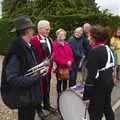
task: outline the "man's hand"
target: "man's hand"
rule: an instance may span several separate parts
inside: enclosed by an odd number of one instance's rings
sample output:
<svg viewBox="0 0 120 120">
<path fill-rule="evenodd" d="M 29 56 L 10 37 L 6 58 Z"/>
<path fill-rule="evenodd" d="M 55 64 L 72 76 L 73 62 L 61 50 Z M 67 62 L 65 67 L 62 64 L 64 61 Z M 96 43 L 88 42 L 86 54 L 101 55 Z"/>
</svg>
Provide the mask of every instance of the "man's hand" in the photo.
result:
<svg viewBox="0 0 120 120">
<path fill-rule="evenodd" d="M 43 76 L 47 75 L 49 68 L 48 66 L 43 66 L 45 67 L 41 67 L 40 71 L 40 75 Z"/>
</svg>

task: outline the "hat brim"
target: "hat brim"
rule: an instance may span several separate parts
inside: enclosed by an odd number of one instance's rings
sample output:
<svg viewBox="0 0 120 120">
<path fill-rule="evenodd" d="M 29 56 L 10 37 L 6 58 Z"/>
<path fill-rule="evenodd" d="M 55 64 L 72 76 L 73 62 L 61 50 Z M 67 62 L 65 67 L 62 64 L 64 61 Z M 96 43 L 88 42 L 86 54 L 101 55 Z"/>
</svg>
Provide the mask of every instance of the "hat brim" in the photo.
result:
<svg viewBox="0 0 120 120">
<path fill-rule="evenodd" d="M 35 25 L 31 25 L 33 26 L 29 26 L 21 29 L 11 28 L 13 29 L 9 32 L 14 32 L 26 29 L 31 28 L 35 29 L 36 31 L 36 26 Z"/>
</svg>

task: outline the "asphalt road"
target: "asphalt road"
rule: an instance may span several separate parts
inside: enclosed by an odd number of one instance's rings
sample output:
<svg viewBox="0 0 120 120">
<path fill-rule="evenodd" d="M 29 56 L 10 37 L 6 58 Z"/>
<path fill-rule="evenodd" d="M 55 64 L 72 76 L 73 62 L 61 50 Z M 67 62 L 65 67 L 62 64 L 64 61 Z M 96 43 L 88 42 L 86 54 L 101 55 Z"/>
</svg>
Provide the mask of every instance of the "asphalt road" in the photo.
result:
<svg viewBox="0 0 120 120">
<path fill-rule="evenodd" d="M 115 112 L 115 120 L 120 120 L 120 106 Z"/>
<path fill-rule="evenodd" d="M 120 120 L 120 83 L 118 83 L 114 88 L 113 92 L 112 93 L 112 105 L 115 110 L 115 120 Z M 52 75 L 53 81 L 52 79 L 51 86 L 51 94 L 50 92 L 51 103 L 55 108 L 57 103 L 56 100 L 57 96 L 56 89 L 56 82 L 55 77 L 56 76 Z M 1 114 L 0 117 L 1 115 L 4 116 L 2 115 L 7 113 L 4 113 L 7 112 L 8 114 L 8 111 L 9 111 L 10 116 L 9 114 L 10 117 L 11 117 L 11 114 L 13 114 L 15 117 L 13 118 L 17 118 L 16 117 L 16 112 L 13 112 L 11 113 L 10 110 L 7 109 L 9 108 L 6 108 L 5 105 L 3 105 L 2 101 L 0 100 L 1 101 L 0 104 L 1 108 L 0 106 L 0 114 Z M 48 120 L 60 120 L 59 118 L 59 114 L 55 113 L 57 114 L 52 115 L 45 119 Z M 1 67 L 2 60 L 1 62 L 1 60 L 4 58 L 0 56 L 0 72 L 1 72 L 2 65 Z M 4 112 L 2 108 L 3 108 L 5 107 L 6 110 L 4 111 L 6 112 Z M 40 120 L 37 116 L 36 119 L 36 120 Z M 1 119 L 1 116 L 0 119 L 1 120 L 6 120 L 6 119 Z M 8 120 L 12 120 L 11 118 L 9 119 L 7 119 Z M 15 120 L 17 119 L 13 119 Z"/>
</svg>

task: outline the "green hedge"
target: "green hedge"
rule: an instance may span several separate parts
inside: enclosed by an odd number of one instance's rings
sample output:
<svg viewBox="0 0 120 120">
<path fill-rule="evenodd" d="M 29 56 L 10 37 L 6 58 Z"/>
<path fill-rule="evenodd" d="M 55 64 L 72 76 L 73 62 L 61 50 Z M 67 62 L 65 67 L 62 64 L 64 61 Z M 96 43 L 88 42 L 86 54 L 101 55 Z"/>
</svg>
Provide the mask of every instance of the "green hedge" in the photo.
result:
<svg viewBox="0 0 120 120">
<path fill-rule="evenodd" d="M 55 39 L 55 31 L 59 28 L 64 28 L 67 32 L 69 37 L 73 32 L 73 31 L 76 27 L 81 26 L 85 23 L 89 23 L 93 25 L 99 24 L 100 25 L 109 26 L 111 27 L 113 31 L 117 29 L 118 26 L 120 26 L 120 17 L 118 16 L 107 15 L 102 13 L 96 13 L 92 14 L 92 13 L 88 15 L 79 14 L 75 15 L 58 16 L 42 16 L 34 17 L 30 16 L 36 25 L 38 21 L 42 19 L 46 19 L 50 21 L 52 28 L 51 32 L 51 36 Z M 1 20 L 0 18 L 0 54 L 6 54 L 7 51 L 10 45 L 15 38 L 15 33 L 12 33 L 10 32 L 13 27 L 13 25 L 12 20 L 10 20 L 2 18 Z"/>
<path fill-rule="evenodd" d="M 114 31 L 116 30 L 119 25 L 120 27 L 120 17 L 118 16 L 107 15 L 102 13 L 92 13 L 87 15 L 80 14 L 82 15 L 78 14 L 80 15 L 74 15 L 58 16 L 47 16 L 40 18 L 42 17 L 38 17 L 35 21 L 37 21 L 37 22 L 42 19 L 46 19 L 50 21 L 52 25 L 52 31 L 51 31 L 53 36 L 55 36 L 55 31 L 59 28 L 64 28 L 67 32 L 69 37 L 73 32 L 73 31 L 76 27 L 81 26 L 85 23 L 90 23 L 92 25 L 98 25 L 109 26 L 113 29 L 111 30 Z"/>
<path fill-rule="evenodd" d="M 11 20 L 4 19 L 0 19 L 0 55 L 3 54 L 4 55 L 7 51 L 10 45 L 14 39 L 15 36 L 14 33 L 12 33 L 10 32 L 13 26 L 12 22 L 11 21 Z"/>
</svg>

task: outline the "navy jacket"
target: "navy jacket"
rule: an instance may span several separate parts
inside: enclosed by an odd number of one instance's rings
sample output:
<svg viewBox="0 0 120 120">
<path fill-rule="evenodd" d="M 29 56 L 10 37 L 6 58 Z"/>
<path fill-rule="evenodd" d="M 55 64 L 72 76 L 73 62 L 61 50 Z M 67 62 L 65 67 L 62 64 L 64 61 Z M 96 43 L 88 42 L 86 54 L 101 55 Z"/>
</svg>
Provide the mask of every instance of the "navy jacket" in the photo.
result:
<svg viewBox="0 0 120 120">
<path fill-rule="evenodd" d="M 84 37 L 82 37 L 78 39 L 74 36 L 71 36 L 68 41 L 68 42 L 70 45 L 72 49 L 75 60 L 76 61 L 80 60 L 84 54 L 84 51 L 83 40 L 84 42 L 83 38 Z"/>
<path fill-rule="evenodd" d="M 88 54 L 91 49 L 91 48 L 88 41 L 88 40 L 87 36 L 84 32 L 82 36 L 83 40 L 83 44 L 84 52 L 86 56 L 86 58 Z"/>
</svg>

